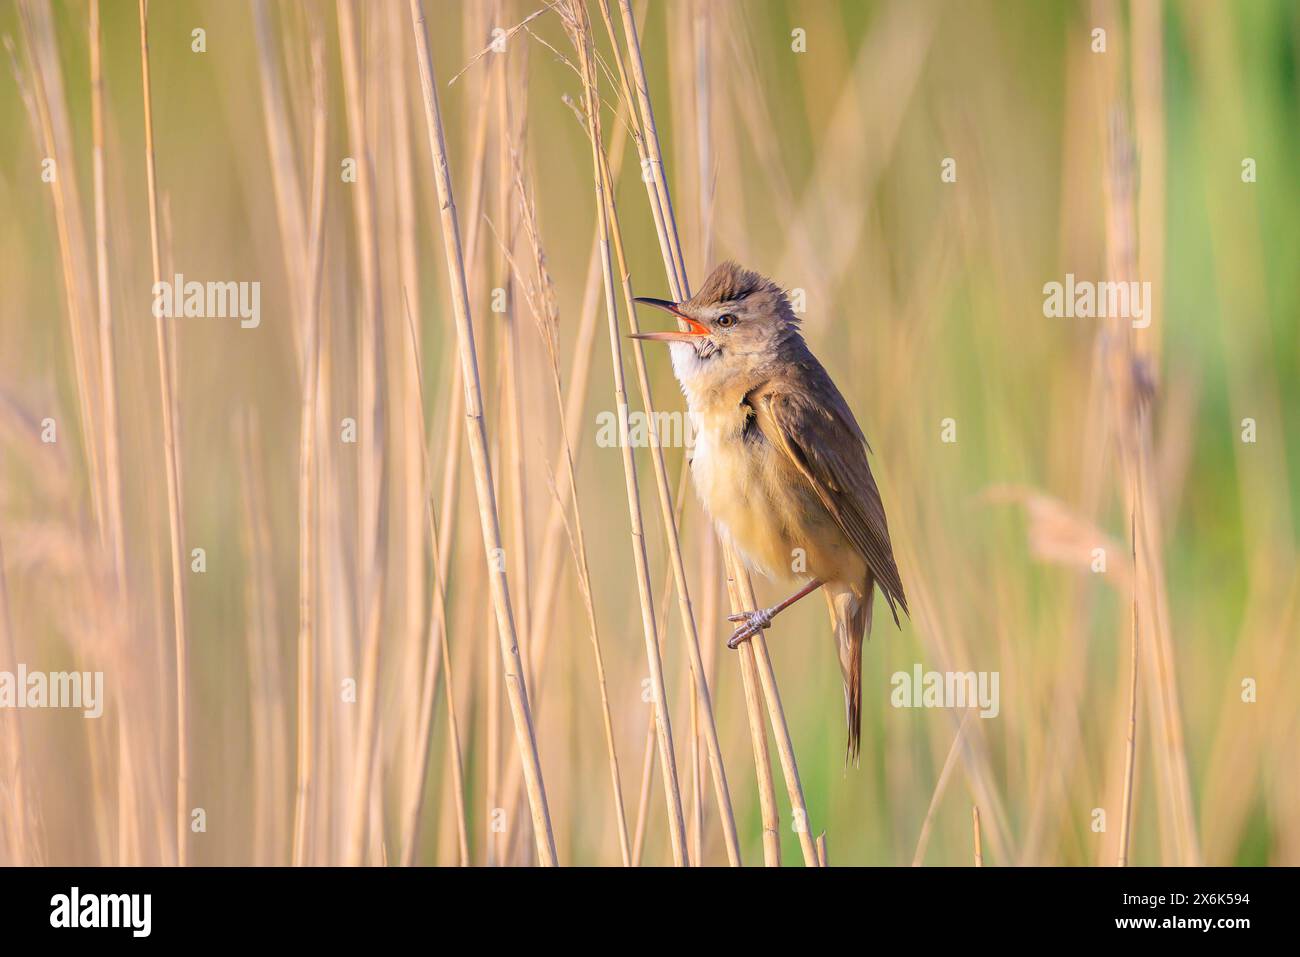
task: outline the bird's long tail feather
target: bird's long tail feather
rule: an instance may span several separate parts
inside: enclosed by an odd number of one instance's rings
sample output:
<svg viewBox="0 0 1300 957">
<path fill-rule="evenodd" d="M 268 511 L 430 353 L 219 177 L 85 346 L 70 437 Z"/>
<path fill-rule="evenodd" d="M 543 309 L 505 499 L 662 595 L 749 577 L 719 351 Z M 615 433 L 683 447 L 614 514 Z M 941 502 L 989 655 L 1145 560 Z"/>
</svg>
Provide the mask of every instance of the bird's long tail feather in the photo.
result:
<svg viewBox="0 0 1300 957">
<path fill-rule="evenodd" d="M 857 588 L 829 584 L 823 589 L 830 611 L 843 677 L 848 735 L 846 762 L 858 763 L 860 752 L 862 689 L 862 647 L 871 625 L 874 580 L 869 573 L 863 585 Z"/>
</svg>

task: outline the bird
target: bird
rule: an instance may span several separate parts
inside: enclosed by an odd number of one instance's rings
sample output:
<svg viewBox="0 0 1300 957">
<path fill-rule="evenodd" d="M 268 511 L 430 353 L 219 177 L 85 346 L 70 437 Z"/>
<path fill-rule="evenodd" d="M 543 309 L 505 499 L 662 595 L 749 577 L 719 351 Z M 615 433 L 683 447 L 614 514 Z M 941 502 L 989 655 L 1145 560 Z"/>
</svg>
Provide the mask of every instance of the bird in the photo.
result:
<svg viewBox="0 0 1300 957">
<path fill-rule="evenodd" d="M 879 589 L 899 627 L 899 610 L 908 615 L 907 599 L 893 553 L 884 506 L 868 461 L 869 444 L 847 401 L 805 341 L 786 292 L 776 282 L 729 260 L 718 265 L 693 297 L 680 302 L 638 296 L 634 302 L 668 312 L 678 320 L 678 330 L 630 333 L 636 339 L 667 343 L 695 434 L 689 462 L 694 486 L 720 537 L 734 546 L 747 567 L 773 579 L 805 582 L 794 594 L 774 606 L 732 614 L 728 620 L 741 623 L 726 643 L 733 650 L 770 624 L 779 613 L 820 588 L 828 605 L 844 687 L 847 734 L 846 762 L 860 760 L 862 696 L 862 645 L 871 628 L 874 591 Z"/>
</svg>

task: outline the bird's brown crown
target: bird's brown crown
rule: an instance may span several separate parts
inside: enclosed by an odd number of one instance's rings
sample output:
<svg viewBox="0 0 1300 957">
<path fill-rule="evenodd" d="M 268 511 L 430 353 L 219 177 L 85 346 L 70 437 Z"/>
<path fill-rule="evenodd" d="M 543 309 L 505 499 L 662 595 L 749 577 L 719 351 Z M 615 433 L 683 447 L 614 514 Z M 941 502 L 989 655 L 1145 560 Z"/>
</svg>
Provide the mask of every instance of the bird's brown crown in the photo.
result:
<svg viewBox="0 0 1300 957">
<path fill-rule="evenodd" d="M 701 309 L 726 303 L 746 301 L 758 311 L 763 311 L 781 318 L 793 325 L 797 325 L 799 321 L 791 308 L 785 292 L 776 282 L 752 270 L 747 269 L 729 260 L 721 263 L 712 271 L 704 283 L 685 305 L 689 311 L 691 307 Z"/>
</svg>

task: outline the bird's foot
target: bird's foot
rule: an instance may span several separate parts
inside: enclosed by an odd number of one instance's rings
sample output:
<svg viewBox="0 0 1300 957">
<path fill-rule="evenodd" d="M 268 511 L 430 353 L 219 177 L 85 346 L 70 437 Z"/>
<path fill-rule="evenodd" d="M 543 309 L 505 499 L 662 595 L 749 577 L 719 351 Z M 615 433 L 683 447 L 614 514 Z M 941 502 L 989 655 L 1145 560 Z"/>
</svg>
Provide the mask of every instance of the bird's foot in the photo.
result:
<svg viewBox="0 0 1300 957">
<path fill-rule="evenodd" d="M 732 650 L 737 649 L 740 644 L 770 626 L 773 618 L 773 610 L 771 608 L 742 612 L 728 616 L 728 621 L 745 623 L 732 634 L 727 642 L 727 647 Z"/>
</svg>

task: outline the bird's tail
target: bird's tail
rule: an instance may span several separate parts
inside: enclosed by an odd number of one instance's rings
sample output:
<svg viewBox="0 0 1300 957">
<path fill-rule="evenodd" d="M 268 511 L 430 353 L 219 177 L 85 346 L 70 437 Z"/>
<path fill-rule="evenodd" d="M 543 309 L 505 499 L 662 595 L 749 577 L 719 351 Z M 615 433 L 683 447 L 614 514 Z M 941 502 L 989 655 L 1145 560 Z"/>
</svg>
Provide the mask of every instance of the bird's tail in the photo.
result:
<svg viewBox="0 0 1300 957">
<path fill-rule="evenodd" d="M 858 763 L 860 750 L 862 682 L 862 646 L 871 624 L 874 580 L 869 573 L 859 588 L 829 583 L 823 588 L 831 615 L 844 684 L 848 736 L 846 762 Z"/>
</svg>

